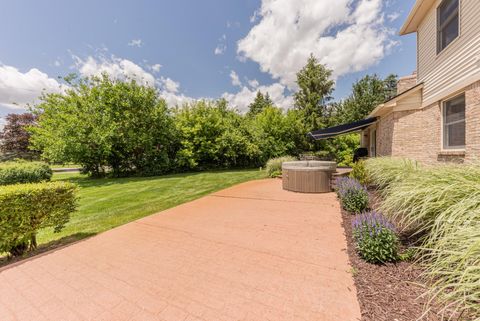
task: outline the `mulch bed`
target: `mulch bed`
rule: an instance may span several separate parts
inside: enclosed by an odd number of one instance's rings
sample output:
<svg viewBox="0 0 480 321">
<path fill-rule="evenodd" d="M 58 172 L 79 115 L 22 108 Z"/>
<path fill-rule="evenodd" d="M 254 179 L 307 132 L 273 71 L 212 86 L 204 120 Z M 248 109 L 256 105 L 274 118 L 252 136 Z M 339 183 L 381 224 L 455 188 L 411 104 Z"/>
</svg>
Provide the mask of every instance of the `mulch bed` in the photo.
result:
<svg viewBox="0 0 480 321">
<path fill-rule="evenodd" d="M 348 253 L 352 267 L 352 272 L 357 290 L 357 294 L 361 309 L 362 317 L 361 321 L 413 321 L 418 319 L 431 321 L 442 320 L 441 316 L 435 312 L 440 311 L 442 307 L 436 306 L 430 307 L 426 313 L 426 306 L 429 298 L 421 295 L 426 291 L 421 278 L 422 270 L 417 266 L 411 262 L 401 262 L 394 264 L 376 265 L 368 263 L 361 259 L 356 251 L 352 233 L 352 222 L 355 216 L 342 210 L 343 224 L 346 234 L 348 246 Z"/>
</svg>

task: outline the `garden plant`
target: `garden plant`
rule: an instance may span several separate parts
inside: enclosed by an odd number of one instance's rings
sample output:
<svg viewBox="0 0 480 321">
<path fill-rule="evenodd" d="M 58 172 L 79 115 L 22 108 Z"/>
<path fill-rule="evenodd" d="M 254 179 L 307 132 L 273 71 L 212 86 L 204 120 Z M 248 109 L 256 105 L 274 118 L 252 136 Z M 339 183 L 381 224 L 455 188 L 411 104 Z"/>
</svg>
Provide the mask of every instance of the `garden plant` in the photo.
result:
<svg viewBox="0 0 480 321">
<path fill-rule="evenodd" d="M 470 315 L 480 315 L 480 244 L 480 165 L 476 163 L 468 165 L 444 165 L 418 168 L 413 162 L 384 159 L 368 160 L 367 165 L 369 173 L 375 173 L 372 177 L 373 182 L 382 187 L 383 200 L 381 209 L 388 217 L 394 219 L 406 231 L 411 231 L 421 240 L 417 247 L 417 261 L 425 267 L 426 274 L 430 277 L 430 294 L 445 303 L 445 308 L 456 309 L 459 314 Z M 400 175 L 401 163 L 407 170 Z M 386 178 L 389 172 L 395 179 Z M 392 162 L 398 166 L 393 170 Z M 382 175 L 382 166 L 385 167 Z"/>
<path fill-rule="evenodd" d="M 339 198 L 343 208 L 347 211 L 351 213 L 360 213 L 368 209 L 369 201 L 369 196 L 366 187 L 358 182 L 357 180 L 347 177 L 342 177 L 337 179 L 336 184 L 337 194 Z"/>
<path fill-rule="evenodd" d="M 356 216 L 352 223 L 353 229 L 353 233 L 358 252 L 363 259 L 370 263 L 381 264 L 398 260 L 399 256 L 398 252 L 399 246 L 399 241 L 395 231 L 394 225 L 390 222 L 380 213 L 375 211 L 371 211 Z"/>
<path fill-rule="evenodd" d="M 283 156 L 285 157 L 280 157 L 271 159 L 267 162 L 266 167 L 266 171 L 268 176 L 273 178 L 276 177 L 280 176 L 282 173 L 282 164 L 285 162 L 296 161 L 297 159 L 296 157 L 290 156 Z"/>
</svg>

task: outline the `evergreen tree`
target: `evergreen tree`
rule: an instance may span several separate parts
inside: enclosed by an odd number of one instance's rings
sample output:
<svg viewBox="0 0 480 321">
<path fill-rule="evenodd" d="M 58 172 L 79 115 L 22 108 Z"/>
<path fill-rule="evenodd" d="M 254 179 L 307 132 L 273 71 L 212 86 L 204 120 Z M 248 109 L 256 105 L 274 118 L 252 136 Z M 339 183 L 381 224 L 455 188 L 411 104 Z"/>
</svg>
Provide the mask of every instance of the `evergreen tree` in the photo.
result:
<svg viewBox="0 0 480 321">
<path fill-rule="evenodd" d="M 331 95 L 334 89 L 334 82 L 331 78 L 333 72 L 325 66 L 318 62 L 317 58 L 312 55 L 309 58 L 306 65 L 297 73 L 297 84 L 300 90 L 294 94 L 294 105 L 296 109 L 302 111 L 308 130 L 313 130 L 323 128 L 327 125 L 328 102 L 332 99 Z"/>
<path fill-rule="evenodd" d="M 254 100 L 249 106 L 248 116 L 254 116 L 262 112 L 265 108 L 270 107 L 274 105 L 268 93 L 268 91 L 264 96 L 261 91 L 258 91 Z"/>
</svg>

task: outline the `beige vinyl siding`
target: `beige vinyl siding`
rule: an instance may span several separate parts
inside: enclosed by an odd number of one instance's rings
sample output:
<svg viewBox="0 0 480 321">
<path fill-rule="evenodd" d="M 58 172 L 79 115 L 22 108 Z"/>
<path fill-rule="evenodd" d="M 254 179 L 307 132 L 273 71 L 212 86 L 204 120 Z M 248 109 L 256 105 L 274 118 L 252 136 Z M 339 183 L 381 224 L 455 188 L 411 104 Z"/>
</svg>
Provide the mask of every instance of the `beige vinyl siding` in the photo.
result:
<svg viewBox="0 0 480 321">
<path fill-rule="evenodd" d="M 411 110 L 420 109 L 422 106 L 422 97 L 421 90 L 419 90 L 419 91 L 399 100 L 394 108 L 394 111 L 400 111 Z"/>
<path fill-rule="evenodd" d="M 438 0 L 432 7 L 429 12 L 420 25 L 418 31 L 418 77 L 419 81 L 424 83 L 423 97 L 424 107 L 453 93 L 452 91 L 458 90 L 468 85 L 464 81 L 469 81 L 473 82 L 480 79 L 480 0 L 460 0 L 460 33 L 459 37 L 441 52 L 437 56 L 437 8 L 442 1 Z"/>
</svg>

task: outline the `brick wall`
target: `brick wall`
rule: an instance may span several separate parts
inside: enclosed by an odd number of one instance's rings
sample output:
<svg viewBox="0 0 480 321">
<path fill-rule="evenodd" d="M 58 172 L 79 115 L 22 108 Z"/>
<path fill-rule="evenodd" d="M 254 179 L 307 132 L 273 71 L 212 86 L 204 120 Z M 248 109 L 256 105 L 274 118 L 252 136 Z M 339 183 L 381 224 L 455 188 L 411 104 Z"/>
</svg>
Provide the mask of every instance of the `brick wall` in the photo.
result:
<svg viewBox="0 0 480 321">
<path fill-rule="evenodd" d="M 377 156 L 391 156 L 411 158 L 427 164 L 442 162 L 458 162 L 480 160 L 480 81 L 465 88 L 466 106 L 466 144 L 465 153 L 442 151 L 442 132 L 441 101 L 419 110 L 394 112 L 382 117 L 377 124 Z"/>
<path fill-rule="evenodd" d="M 480 81 L 473 84 L 467 88 L 465 93 L 466 103 L 466 152 L 465 159 L 469 161 L 476 160 L 480 160 Z"/>
<path fill-rule="evenodd" d="M 440 106 L 438 103 L 419 110 L 394 112 L 394 121 L 395 127 L 394 129 L 392 155 L 410 158 L 426 163 L 431 163 L 436 162 L 440 151 L 441 119 Z"/>
<path fill-rule="evenodd" d="M 393 113 L 388 114 L 388 115 L 381 117 L 377 124 L 377 141 L 376 145 L 377 152 L 377 156 L 392 156 L 392 146 L 394 127 L 394 117 Z"/>
<path fill-rule="evenodd" d="M 402 93 L 413 87 L 417 85 L 417 74 L 415 71 L 412 75 L 406 76 L 400 78 L 397 84 L 397 95 Z"/>
</svg>

